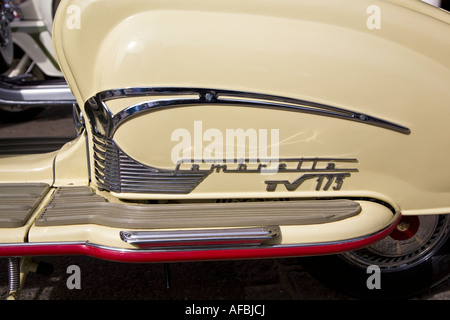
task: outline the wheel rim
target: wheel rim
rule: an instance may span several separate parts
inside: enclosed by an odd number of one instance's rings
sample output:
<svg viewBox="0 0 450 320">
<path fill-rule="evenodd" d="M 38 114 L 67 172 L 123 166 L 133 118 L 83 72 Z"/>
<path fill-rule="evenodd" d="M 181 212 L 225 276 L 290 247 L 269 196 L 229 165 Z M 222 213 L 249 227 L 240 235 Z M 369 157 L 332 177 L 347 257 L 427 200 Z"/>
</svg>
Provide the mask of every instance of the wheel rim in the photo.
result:
<svg viewBox="0 0 450 320">
<path fill-rule="evenodd" d="M 436 252 L 449 236 L 450 215 L 425 215 L 421 216 L 404 216 L 397 226 L 397 227 L 389 236 L 374 244 L 363 249 L 342 254 L 340 257 L 352 264 L 361 268 L 366 268 L 371 265 L 377 265 L 383 272 L 399 271 L 413 267 L 425 261 L 429 258 Z"/>
</svg>

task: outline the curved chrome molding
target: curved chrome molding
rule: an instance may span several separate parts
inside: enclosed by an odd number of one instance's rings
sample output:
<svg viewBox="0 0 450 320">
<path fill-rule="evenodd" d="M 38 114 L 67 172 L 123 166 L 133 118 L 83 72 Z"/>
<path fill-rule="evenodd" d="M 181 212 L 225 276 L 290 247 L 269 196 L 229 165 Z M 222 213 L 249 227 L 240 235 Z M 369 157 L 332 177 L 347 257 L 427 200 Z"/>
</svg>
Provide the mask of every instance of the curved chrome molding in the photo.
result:
<svg viewBox="0 0 450 320">
<path fill-rule="evenodd" d="M 177 247 L 192 246 L 196 247 L 203 246 L 214 246 L 218 247 L 228 245 L 240 246 L 261 245 L 266 241 L 275 238 L 280 234 L 280 230 L 278 226 L 267 226 L 265 227 L 241 228 L 213 229 L 180 230 L 160 231 L 120 231 L 120 237 L 124 242 L 142 247 Z"/>
<path fill-rule="evenodd" d="M 198 88 L 128 88 L 102 91 L 87 101 L 85 108 L 92 125 L 97 132 L 111 139 L 118 127 L 128 120 L 140 114 L 170 108 L 184 107 L 198 105 L 221 105 L 255 107 L 306 113 L 353 121 L 387 129 L 404 134 L 410 134 L 410 129 L 395 123 L 365 114 L 345 109 L 308 101 L 272 95 L 238 91 Z M 144 96 L 164 96 L 162 95 L 172 96 L 167 99 L 152 100 L 130 106 L 114 115 L 110 111 L 105 103 L 110 100 L 122 98 Z M 173 96 L 180 96 L 180 98 L 173 98 Z"/>
</svg>

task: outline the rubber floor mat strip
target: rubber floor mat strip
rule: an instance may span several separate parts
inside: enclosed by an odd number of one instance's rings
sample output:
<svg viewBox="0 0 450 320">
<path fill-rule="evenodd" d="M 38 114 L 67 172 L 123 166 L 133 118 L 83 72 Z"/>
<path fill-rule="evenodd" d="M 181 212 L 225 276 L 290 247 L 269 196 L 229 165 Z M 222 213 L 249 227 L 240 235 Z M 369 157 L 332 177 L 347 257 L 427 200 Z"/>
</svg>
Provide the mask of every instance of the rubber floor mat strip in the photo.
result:
<svg viewBox="0 0 450 320">
<path fill-rule="evenodd" d="M 0 228 L 15 228 L 24 226 L 34 211 L 47 193 L 50 188 L 48 184 L 40 183 L 26 183 L 22 184 L 0 184 Z"/>
<path fill-rule="evenodd" d="M 332 222 L 348 218 L 359 214 L 361 210 L 359 203 L 348 200 L 265 201 L 234 202 L 216 203 L 212 202 L 206 203 L 195 202 L 170 204 L 136 204 L 114 203 L 107 202 L 100 196 L 95 194 L 90 187 L 64 187 L 57 190 L 46 207 L 36 221 L 36 226 L 55 226 L 85 224 L 94 224 L 112 227 L 125 228 L 154 229 L 228 227 L 264 225 L 297 225 L 318 224 Z"/>
</svg>

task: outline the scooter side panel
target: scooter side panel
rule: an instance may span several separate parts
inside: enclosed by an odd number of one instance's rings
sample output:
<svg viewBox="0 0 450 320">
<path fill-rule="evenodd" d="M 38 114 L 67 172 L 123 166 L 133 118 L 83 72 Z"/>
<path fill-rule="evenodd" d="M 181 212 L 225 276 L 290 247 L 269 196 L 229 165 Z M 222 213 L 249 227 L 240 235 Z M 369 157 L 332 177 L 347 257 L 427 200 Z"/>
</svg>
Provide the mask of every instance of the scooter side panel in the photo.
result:
<svg viewBox="0 0 450 320">
<path fill-rule="evenodd" d="M 380 28 L 372 27 L 368 10 L 374 1 L 348 1 L 324 5 L 313 1 L 264 3 L 257 7 L 239 2 L 188 3 L 177 1 L 134 1 L 125 5 L 120 1 L 67 1 L 56 20 L 55 47 L 65 75 L 81 105 L 103 90 L 146 87 L 155 88 L 206 88 L 265 94 L 320 103 L 368 115 L 404 126 L 410 130 L 410 134 L 404 134 L 364 124 L 315 115 L 242 107 L 209 107 L 205 105 L 165 110 L 139 115 L 115 131 L 114 140 L 131 157 L 146 165 L 168 168 L 174 165 L 169 156 L 176 143 L 168 139 L 176 129 L 194 130 L 195 121 L 202 121 L 203 128 L 224 131 L 237 128 L 251 128 L 257 130 L 280 129 L 280 158 L 325 157 L 345 157 L 358 160 L 358 171 L 342 184 L 339 196 L 377 198 L 401 208 L 404 214 L 429 213 L 447 213 L 450 209 L 448 198 L 450 172 L 446 171 L 448 153 L 445 147 L 449 130 L 444 120 L 450 115 L 447 107 L 450 95 L 447 89 L 450 85 L 448 19 L 441 11 L 407 9 L 393 2 L 375 2 L 382 14 Z M 301 197 L 335 196 L 336 190 L 319 193 L 311 184 L 309 190 L 283 191 L 287 184 L 277 185 L 276 193 L 269 193 L 263 176 L 252 176 L 242 173 L 238 179 L 223 175 L 211 175 L 188 195 L 142 195 L 138 193 L 116 196 L 134 198 L 178 198 L 182 199 L 224 197 Z M 111 108 L 117 114 L 131 105 L 125 101 Z M 291 174 L 275 180 L 291 183 L 298 178 Z M 91 173 L 94 177 L 94 163 L 91 153 Z"/>
</svg>

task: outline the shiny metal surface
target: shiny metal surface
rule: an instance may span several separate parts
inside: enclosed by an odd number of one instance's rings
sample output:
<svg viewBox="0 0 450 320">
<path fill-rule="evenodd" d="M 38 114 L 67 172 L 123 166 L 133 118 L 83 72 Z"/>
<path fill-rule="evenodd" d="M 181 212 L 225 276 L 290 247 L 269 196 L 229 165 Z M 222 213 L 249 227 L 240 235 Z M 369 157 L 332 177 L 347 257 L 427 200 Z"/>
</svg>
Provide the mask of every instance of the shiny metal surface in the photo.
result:
<svg viewBox="0 0 450 320">
<path fill-rule="evenodd" d="M 68 85 L 63 81 L 50 81 L 46 82 L 37 82 L 34 84 L 21 85 L 13 84 L 9 84 L 4 82 L 0 82 L 0 106 L 15 109 L 22 109 L 28 107 L 35 107 L 40 106 L 40 107 L 60 105 L 73 105 L 76 101 Z"/>
<path fill-rule="evenodd" d="M 95 134 L 93 135 L 94 147 L 94 157 L 95 175 L 97 182 L 99 188 L 110 191 L 119 192 L 163 193 L 186 194 L 190 192 L 212 172 L 209 170 L 166 170 L 144 165 L 134 160 L 127 155 L 110 139 L 106 139 Z"/>
<path fill-rule="evenodd" d="M 91 122 L 97 130 L 101 129 L 105 135 L 111 139 L 118 127 L 128 120 L 142 113 L 153 112 L 161 109 L 183 107 L 194 105 L 222 105 L 264 108 L 312 114 L 348 120 L 376 126 L 395 131 L 404 134 L 410 134 L 410 130 L 401 125 L 365 114 L 346 109 L 308 101 L 271 95 L 247 92 L 202 88 L 128 88 L 105 91 L 100 93 L 88 100 L 85 107 Z M 164 95 L 177 96 L 181 98 L 155 99 L 149 98 L 149 101 L 130 106 L 114 115 L 108 109 L 105 104 L 108 100 L 140 96 L 155 96 Z"/>
<path fill-rule="evenodd" d="M 141 247 L 164 247 L 193 246 L 197 247 L 202 246 L 212 246 L 216 247 L 233 245 L 238 246 L 260 245 L 264 242 L 276 238 L 280 233 L 279 227 L 275 226 L 268 226 L 266 227 L 240 228 L 200 230 L 170 231 L 121 231 L 120 236 L 123 241 Z"/>
</svg>

